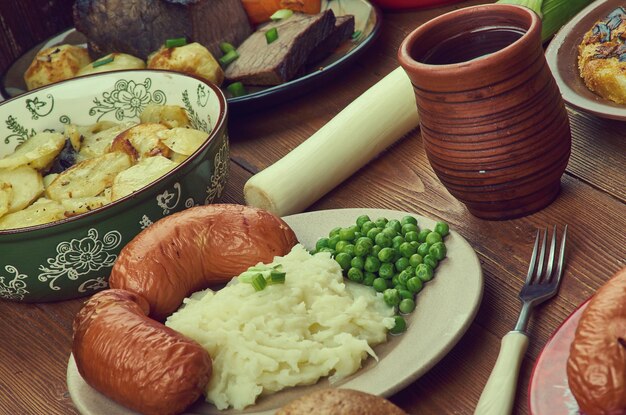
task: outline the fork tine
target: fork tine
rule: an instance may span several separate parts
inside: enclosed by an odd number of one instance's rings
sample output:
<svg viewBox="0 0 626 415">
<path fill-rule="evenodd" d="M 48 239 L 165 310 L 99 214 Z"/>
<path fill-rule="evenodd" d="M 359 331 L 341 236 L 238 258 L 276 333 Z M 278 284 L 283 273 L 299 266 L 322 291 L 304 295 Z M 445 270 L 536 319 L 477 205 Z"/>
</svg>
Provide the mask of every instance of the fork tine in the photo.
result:
<svg viewBox="0 0 626 415">
<path fill-rule="evenodd" d="M 563 269 L 565 254 L 567 234 L 568 225 L 565 225 L 563 233 L 562 238 L 560 249 L 559 258 L 556 274 L 556 285 L 558 286 L 560 283 L 561 278 L 563 274 Z"/>
<path fill-rule="evenodd" d="M 556 253 L 555 254 L 556 248 L 556 241 L 557 237 L 556 232 L 556 224 L 553 229 L 551 242 L 550 245 L 550 251 L 548 257 L 548 262 L 544 279 L 545 282 L 550 283 L 553 278 L 553 269 L 555 261 Z"/>
<path fill-rule="evenodd" d="M 548 228 L 546 226 L 544 233 L 543 240 L 541 244 L 541 248 L 538 262 L 538 266 L 537 270 L 536 275 L 537 276 L 535 282 L 540 282 L 542 278 L 543 270 L 544 268 L 545 254 L 547 243 L 548 232 Z"/>
<path fill-rule="evenodd" d="M 529 267 L 525 284 L 528 285 L 530 284 L 534 271 L 538 249 L 539 239 L 540 235 L 540 231 L 538 229 L 537 231 L 534 246 L 532 253 L 531 259 L 530 260 Z"/>
</svg>

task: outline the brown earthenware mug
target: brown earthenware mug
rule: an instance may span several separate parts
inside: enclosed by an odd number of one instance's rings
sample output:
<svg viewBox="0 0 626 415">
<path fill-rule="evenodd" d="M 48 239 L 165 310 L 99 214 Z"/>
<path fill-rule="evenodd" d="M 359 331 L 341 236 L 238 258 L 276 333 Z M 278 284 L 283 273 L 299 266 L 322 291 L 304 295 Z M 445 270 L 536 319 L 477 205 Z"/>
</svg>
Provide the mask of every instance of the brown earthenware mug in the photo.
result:
<svg viewBox="0 0 626 415">
<path fill-rule="evenodd" d="M 472 214 L 480 218 L 497 220 L 523 216 L 542 209 L 555 199 L 560 189 L 560 178 L 566 167 L 570 155 L 571 137 L 568 116 L 559 91 L 545 60 L 541 43 L 541 21 L 533 11 L 519 6 L 489 4 L 461 9 L 439 16 L 416 29 L 403 42 L 398 53 L 399 61 L 413 83 L 420 118 L 421 131 L 430 164 L 441 181 L 451 194 L 464 203 Z"/>
</svg>

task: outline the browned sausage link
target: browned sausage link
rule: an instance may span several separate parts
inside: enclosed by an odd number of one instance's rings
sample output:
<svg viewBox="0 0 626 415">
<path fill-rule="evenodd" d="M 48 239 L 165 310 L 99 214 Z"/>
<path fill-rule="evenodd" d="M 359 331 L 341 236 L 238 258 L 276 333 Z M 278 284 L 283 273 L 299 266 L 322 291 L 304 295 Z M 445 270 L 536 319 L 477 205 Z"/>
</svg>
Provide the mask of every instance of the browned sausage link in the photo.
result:
<svg viewBox="0 0 626 415">
<path fill-rule="evenodd" d="M 568 384 L 582 411 L 590 415 L 626 415 L 626 350 L 621 343 L 626 336 L 626 268 L 623 268 L 597 291 L 582 314 L 570 350 L 567 366 Z"/>
<path fill-rule="evenodd" d="M 129 408 L 144 414 L 178 414 L 199 398 L 209 380 L 212 368 L 210 356 L 198 343 L 147 317 L 149 309 L 147 301 L 140 296 L 123 290 L 110 289 L 96 294 L 87 301 L 76 317 L 73 325 L 74 333 L 72 351 L 80 374 L 88 384 L 108 397 Z"/>
<path fill-rule="evenodd" d="M 140 294 L 149 301 L 152 318 L 162 320 L 178 308 L 185 297 L 196 291 L 218 283 L 223 283 L 259 262 L 269 262 L 277 255 L 285 255 L 297 242 L 296 236 L 285 222 L 268 212 L 256 208 L 238 205 L 217 204 L 191 208 L 161 219 L 143 231 L 123 248 L 112 269 L 109 283 L 112 288 L 119 288 Z"/>
</svg>

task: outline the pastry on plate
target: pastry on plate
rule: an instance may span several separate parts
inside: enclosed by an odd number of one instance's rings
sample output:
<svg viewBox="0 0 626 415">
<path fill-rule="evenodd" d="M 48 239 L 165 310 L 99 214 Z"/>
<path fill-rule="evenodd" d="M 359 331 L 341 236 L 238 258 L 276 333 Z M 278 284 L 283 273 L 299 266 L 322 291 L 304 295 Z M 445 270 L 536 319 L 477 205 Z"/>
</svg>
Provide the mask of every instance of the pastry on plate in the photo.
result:
<svg viewBox="0 0 626 415">
<path fill-rule="evenodd" d="M 579 47 L 578 66 L 581 76 L 589 89 L 604 98 L 620 104 L 626 104 L 626 8 L 618 7 L 603 19 L 599 21 L 585 34 Z"/>
</svg>

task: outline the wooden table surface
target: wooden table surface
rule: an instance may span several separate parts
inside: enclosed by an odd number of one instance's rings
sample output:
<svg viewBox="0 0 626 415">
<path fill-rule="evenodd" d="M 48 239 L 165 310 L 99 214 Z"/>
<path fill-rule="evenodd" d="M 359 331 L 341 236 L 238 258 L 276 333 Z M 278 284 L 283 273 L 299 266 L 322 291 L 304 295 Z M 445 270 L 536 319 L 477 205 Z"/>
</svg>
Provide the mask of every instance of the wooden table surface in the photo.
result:
<svg viewBox="0 0 626 415">
<path fill-rule="evenodd" d="M 617 270 L 625 265 L 626 253 L 626 123 L 593 117 L 570 109 L 573 144 L 569 165 L 562 179 L 562 190 L 556 201 L 542 211 L 521 219 L 493 222 L 476 219 L 444 189 L 428 164 L 419 130 L 414 131 L 313 205 L 308 210 L 359 207 L 396 209 L 446 221 L 471 243 L 479 256 L 485 276 L 484 296 L 475 320 L 455 348 L 426 374 L 391 399 L 411 414 L 471 414 L 495 361 L 502 336 L 514 327 L 520 308 L 517 295 L 523 282 L 536 229 L 554 224 L 570 226 L 565 275 L 559 295 L 534 313 L 529 326 L 531 341 L 522 365 L 514 414 L 528 414 L 528 382 L 535 360 L 551 335 L 566 318 Z M 374 45 L 352 68 L 308 95 L 254 114 L 233 116 L 230 120 L 231 148 L 230 179 L 223 198 L 225 202 L 243 203 L 242 187 L 248 178 L 277 160 L 315 132 L 353 100 L 397 66 L 396 51 L 402 39 L 419 24 L 447 10 L 486 2 L 466 1 L 456 5 L 419 11 L 385 13 L 381 36 Z M 72 320 L 84 300 L 79 300 L 35 305 L 0 301 L 0 414 L 77 414 L 66 389 L 66 369 L 72 334 Z M 41 32 L 38 38 L 25 37 L 13 43 L 22 51 L 62 28 L 47 24 L 48 32 Z M 53 13 L 66 12 L 70 2 L 53 0 L 45 3 L 55 5 Z M 5 68 L 7 60 L 5 55 L 0 62 Z M 4 10 L 1 22 L 8 22 Z"/>
</svg>

